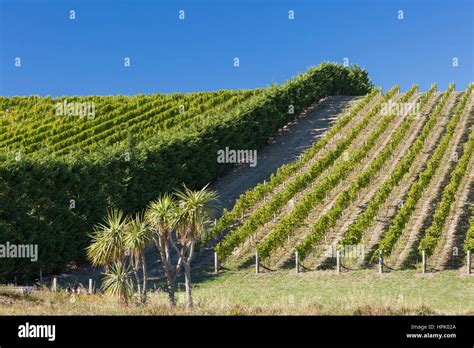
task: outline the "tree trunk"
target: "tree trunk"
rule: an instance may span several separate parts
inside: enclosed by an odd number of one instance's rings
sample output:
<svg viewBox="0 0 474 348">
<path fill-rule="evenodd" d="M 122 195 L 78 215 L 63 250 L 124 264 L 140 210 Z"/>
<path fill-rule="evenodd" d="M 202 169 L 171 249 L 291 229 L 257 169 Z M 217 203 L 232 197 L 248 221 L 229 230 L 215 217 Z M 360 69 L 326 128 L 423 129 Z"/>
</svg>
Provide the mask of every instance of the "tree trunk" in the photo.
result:
<svg viewBox="0 0 474 348">
<path fill-rule="evenodd" d="M 147 275 L 146 260 L 145 255 L 142 255 L 142 270 L 143 274 L 142 275 L 143 279 L 142 294 L 142 303 L 146 303 L 147 299 Z"/>
<path fill-rule="evenodd" d="M 171 306 L 175 306 L 176 305 L 175 296 L 175 289 L 174 278 L 171 274 L 167 273 L 167 286 L 168 290 L 169 300 Z"/>
<path fill-rule="evenodd" d="M 192 294 L 192 288 L 191 273 L 190 266 L 187 261 L 184 263 L 185 277 L 186 294 L 187 298 L 187 306 L 186 304 L 187 309 L 192 309 L 193 307 Z"/>
<path fill-rule="evenodd" d="M 192 290 L 191 269 L 191 263 L 194 253 L 194 242 L 191 242 L 191 244 L 189 250 L 189 255 L 186 260 L 183 256 L 184 263 L 185 275 L 185 281 L 187 300 L 187 309 L 193 309 Z"/>
<path fill-rule="evenodd" d="M 142 295 L 140 282 L 140 278 L 139 278 L 137 269 L 134 267 L 132 267 L 134 275 L 135 275 L 135 277 L 137 284 L 137 291 L 141 299 Z"/>
<path fill-rule="evenodd" d="M 169 299 L 170 306 L 176 306 L 175 295 L 175 287 L 174 283 L 175 273 L 173 272 L 171 263 L 169 261 L 169 249 L 167 243 L 169 242 L 165 240 L 160 236 L 158 236 L 158 241 L 155 237 L 155 243 L 158 250 L 160 254 L 164 272 L 165 272 L 167 279 L 167 288 Z"/>
</svg>

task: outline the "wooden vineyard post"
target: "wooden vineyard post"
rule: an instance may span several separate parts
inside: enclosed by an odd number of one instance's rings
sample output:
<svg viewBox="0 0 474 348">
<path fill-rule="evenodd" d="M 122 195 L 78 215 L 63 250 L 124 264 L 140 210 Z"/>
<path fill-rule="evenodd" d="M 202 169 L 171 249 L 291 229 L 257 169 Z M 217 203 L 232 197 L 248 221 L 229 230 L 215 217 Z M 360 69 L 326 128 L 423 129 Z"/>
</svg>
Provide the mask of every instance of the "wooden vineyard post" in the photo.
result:
<svg viewBox="0 0 474 348">
<path fill-rule="evenodd" d="M 214 274 L 218 274 L 219 265 L 218 260 L 218 256 L 217 252 L 214 252 Z"/>
<path fill-rule="evenodd" d="M 57 292 L 57 277 L 53 277 L 52 286 L 52 290 L 53 292 Z"/>
<path fill-rule="evenodd" d="M 88 291 L 89 295 L 92 295 L 94 293 L 93 284 L 93 279 L 91 278 L 89 278 L 89 287 Z"/>
<path fill-rule="evenodd" d="M 256 274 L 259 274 L 260 272 L 259 258 L 259 254 L 260 253 L 256 252 Z"/>
<path fill-rule="evenodd" d="M 380 251 L 379 260 L 379 273 L 383 273 L 383 261 L 384 251 L 382 250 Z"/>
<path fill-rule="evenodd" d="M 341 254 L 340 250 L 337 250 L 336 253 L 336 263 L 337 261 L 336 267 L 336 271 L 338 274 L 341 273 Z"/>
<path fill-rule="evenodd" d="M 422 273 L 426 273 L 426 251 L 424 250 L 422 250 Z"/>
<path fill-rule="evenodd" d="M 295 251 L 295 264 L 296 272 L 298 275 L 299 271 L 299 258 L 298 251 Z"/>
<path fill-rule="evenodd" d="M 470 274 L 471 274 L 471 264 L 472 260 L 471 256 L 471 252 L 469 249 L 467 252 L 467 273 Z"/>
</svg>

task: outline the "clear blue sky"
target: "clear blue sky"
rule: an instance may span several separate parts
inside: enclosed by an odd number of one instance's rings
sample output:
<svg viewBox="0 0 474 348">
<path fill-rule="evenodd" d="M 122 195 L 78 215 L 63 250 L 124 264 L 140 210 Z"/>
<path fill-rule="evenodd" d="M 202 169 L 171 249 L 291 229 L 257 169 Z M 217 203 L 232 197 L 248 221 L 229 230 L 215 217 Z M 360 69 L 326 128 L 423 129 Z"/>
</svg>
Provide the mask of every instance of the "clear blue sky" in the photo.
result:
<svg viewBox="0 0 474 348">
<path fill-rule="evenodd" d="M 367 69 L 374 83 L 386 89 L 398 83 L 405 91 L 412 83 L 418 83 L 423 91 L 434 81 L 443 89 L 453 80 L 461 90 L 473 80 L 474 30 L 473 0 L 325 0 L 87 0 L 0 0 L 0 95 L 49 95 L 126 94 L 168 92 L 180 92 L 263 87 L 274 81 L 281 82 L 323 61 L 342 62 L 344 58 Z M 131 68 L 123 67 L 124 57 L 131 57 Z M 240 68 L 233 67 L 233 57 L 240 57 Z M 185 10 L 185 20 L 178 20 L 178 10 Z M 295 10 L 295 20 L 288 20 L 288 10 Z M 76 10 L 76 20 L 69 20 L 70 9 Z M 404 10 L 404 20 L 397 19 L 397 10 Z M 459 59 L 459 68 L 452 67 L 453 56 Z M 15 68 L 15 57 L 20 57 L 22 66 Z"/>
</svg>

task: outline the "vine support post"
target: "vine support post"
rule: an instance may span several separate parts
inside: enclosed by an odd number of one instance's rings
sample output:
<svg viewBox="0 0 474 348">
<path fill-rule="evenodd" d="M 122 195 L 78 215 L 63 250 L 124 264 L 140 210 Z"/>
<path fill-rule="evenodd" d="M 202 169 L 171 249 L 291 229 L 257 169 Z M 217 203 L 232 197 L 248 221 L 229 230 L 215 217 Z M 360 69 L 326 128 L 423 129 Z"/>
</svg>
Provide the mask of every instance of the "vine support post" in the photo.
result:
<svg viewBox="0 0 474 348">
<path fill-rule="evenodd" d="M 422 250 L 422 273 L 426 273 L 426 251 L 424 250 Z"/>
<path fill-rule="evenodd" d="M 299 258 L 298 251 L 295 251 L 295 263 L 296 273 L 298 274 L 300 270 L 299 269 Z"/>
<path fill-rule="evenodd" d="M 472 261 L 471 254 L 471 250 L 468 250 L 467 253 L 467 274 L 471 274 L 471 265 Z"/>
<path fill-rule="evenodd" d="M 216 251 L 214 253 L 214 274 L 218 274 L 219 266 L 218 255 Z"/>
<path fill-rule="evenodd" d="M 256 259 L 255 263 L 256 261 L 255 267 L 256 265 L 256 274 L 259 274 L 260 272 L 259 254 L 260 253 L 256 252 Z"/>
<path fill-rule="evenodd" d="M 381 250 L 379 256 L 379 273 L 383 273 L 383 262 L 384 252 L 385 251 Z"/>
<path fill-rule="evenodd" d="M 52 282 L 52 292 L 57 292 L 57 277 L 53 277 Z"/>
<path fill-rule="evenodd" d="M 89 284 L 88 290 L 88 294 L 91 295 L 94 293 L 93 284 L 93 279 L 91 278 L 89 278 L 89 281 L 88 286 Z"/>
<path fill-rule="evenodd" d="M 336 252 L 336 273 L 339 274 L 341 273 L 341 252 L 342 251 L 338 250 Z"/>
</svg>

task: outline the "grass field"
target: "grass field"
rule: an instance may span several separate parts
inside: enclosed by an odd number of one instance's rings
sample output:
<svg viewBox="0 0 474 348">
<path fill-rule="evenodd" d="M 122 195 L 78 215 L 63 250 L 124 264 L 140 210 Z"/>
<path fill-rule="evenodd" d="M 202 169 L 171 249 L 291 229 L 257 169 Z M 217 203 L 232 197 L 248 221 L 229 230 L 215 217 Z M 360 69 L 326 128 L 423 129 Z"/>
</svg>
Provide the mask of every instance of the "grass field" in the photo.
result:
<svg viewBox="0 0 474 348">
<path fill-rule="evenodd" d="M 465 275 L 457 271 L 446 271 L 424 275 L 415 271 L 402 271 L 380 274 L 372 270 L 363 270 L 337 274 L 327 271 L 301 273 L 297 275 L 292 271 L 279 271 L 257 275 L 250 270 L 236 272 L 231 271 L 212 277 L 196 274 L 196 283 L 194 289 L 195 307 L 192 312 L 187 312 L 184 305 L 184 286 L 181 282 L 177 308 L 171 309 L 167 304 L 167 295 L 158 288 L 150 294 L 147 306 L 132 303 L 127 306 L 118 306 L 116 300 L 101 294 L 91 295 L 72 295 L 62 291 L 56 294 L 44 291 L 37 291 L 28 296 L 11 295 L 4 292 L 0 294 L 0 315 L 39 315 L 43 314 L 68 315 L 180 315 L 184 314 L 225 315 L 403 315 L 474 315 L 474 277 Z"/>
</svg>

